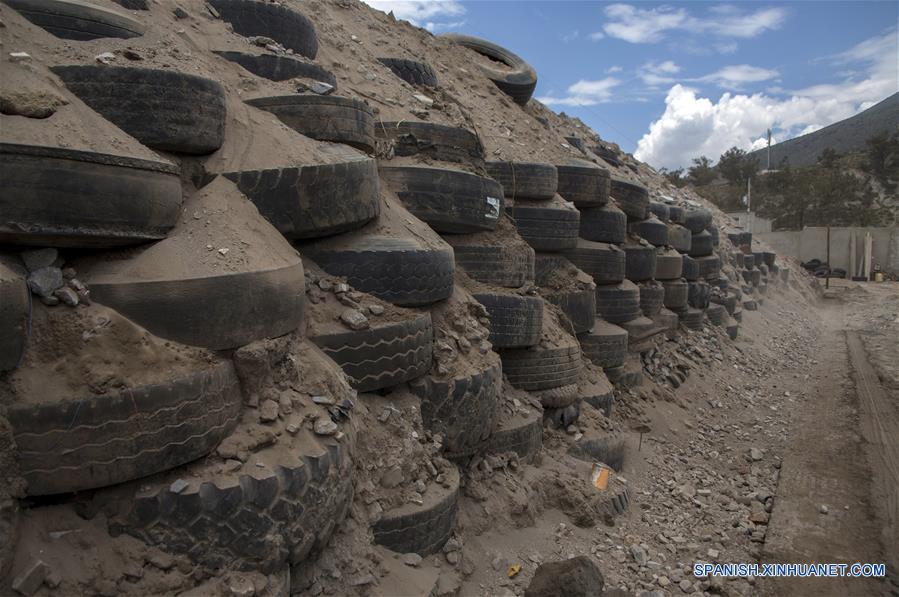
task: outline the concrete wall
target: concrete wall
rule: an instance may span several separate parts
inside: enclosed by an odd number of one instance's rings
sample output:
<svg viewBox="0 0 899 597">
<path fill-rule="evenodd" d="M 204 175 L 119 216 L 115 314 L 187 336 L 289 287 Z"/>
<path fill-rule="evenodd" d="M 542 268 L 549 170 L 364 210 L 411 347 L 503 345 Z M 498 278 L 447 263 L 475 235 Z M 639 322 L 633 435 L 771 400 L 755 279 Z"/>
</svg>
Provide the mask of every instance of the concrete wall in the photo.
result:
<svg viewBox="0 0 899 597">
<path fill-rule="evenodd" d="M 759 217 L 753 212 L 740 211 L 736 212 L 729 212 L 726 214 L 736 221 L 737 225 L 746 231 L 756 233 L 771 232 L 772 228 L 771 220 Z"/>
<path fill-rule="evenodd" d="M 899 274 L 899 227 L 886 228 L 832 227 L 830 239 L 830 263 L 832 268 L 842 268 L 850 272 L 851 237 L 854 232 L 856 246 L 855 255 L 857 265 L 864 253 L 864 236 L 866 232 L 871 232 L 873 241 L 872 250 L 874 264 L 879 264 L 883 271 Z M 777 253 L 794 257 L 802 261 L 808 261 L 815 258 L 826 262 L 827 250 L 827 233 L 825 227 L 808 227 L 801 231 L 784 231 L 760 233 L 754 233 L 752 237 L 769 245 Z"/>
</svg>

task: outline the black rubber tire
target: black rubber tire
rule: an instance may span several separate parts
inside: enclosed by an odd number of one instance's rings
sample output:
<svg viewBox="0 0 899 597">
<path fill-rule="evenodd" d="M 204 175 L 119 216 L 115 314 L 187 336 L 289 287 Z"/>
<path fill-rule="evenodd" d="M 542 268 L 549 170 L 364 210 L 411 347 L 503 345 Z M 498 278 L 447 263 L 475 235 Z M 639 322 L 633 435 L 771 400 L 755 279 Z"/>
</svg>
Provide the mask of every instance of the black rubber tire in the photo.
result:
<svg viewBox="0 0 899 597">
<path fill-rule="evenodd" d="M 558 180 L 558 193 L 565 199 L 574 203 L 578 207 L 601 207 L 609 201 L 610 191 L 610 176 L 608 170 L 600 167 L 593 163 L 584 160 L 572 159 L 565 165 L 556 165 Z"/>
<path fill-rule="evenodd" d="M 319 140 L 345 144 L 369 153 L 373 151 L 375 141 L 374 132 L 374 117 L 371 108 L 363 100 L 332 95 L 302 94 L 263 97 L 246 100 L 246 104 L 273 114 L 286 125 L 304 136 Z"/>
<path fill-rule="evenodd" d="M 294 331 L 302 324 L 305 301 L 304 271 L 299 255 L 291 265 L 270 270 L 232 272 L 223 270 L 217 275 L 202 274 L 195 277 L 174 276 L 168 279 L 149 280 L 131 273 L 136 268 L 126 254 L 100 260 L 96 265 L 78 268 L 81 279 L 89 286 L 92 300 L 116 310 L 158 336 L 184 344 L 218 350 L 233 349 L 261 339 L 278 337 Z"/>
<path fill-rule="evenodd" d="M 216 54 L 229 61 L 237 64 L 254 75 L 273 81 L 285 81 L 297 78 L 304 78 L 326 83 L 337 89 L 337 80 L 333 73 L 314 63 L 283 55 L 265 53 L 258 55 L 234 51 L 212 51 Z"/>
<path fill-rule="evenodd" d="M 527 391 L 541 391 L 577 383 L 582 371 L 582 366 L 579 344 L 573 336 L 566 336 L 559 340 L 557 346 L 538 346 L 530 348 L 505 350 L 501 352 L 504 373 L 514 387 Z"/>
<path fill-rule="evenodd" d="M 690 257 L 699 257 L 711 255 L 714 250 L 712 243 L 712 236 L 706 231 L 704 230 L 699 233 L 693 233 L 691 240 L 691 247 L 688 253 Z"/>
<path fill-rule="evenodd" d="M 373 526 L 374 542 L 400 554 L 416 553 L 423 557 L 439 551 L 450 537 L 455 529 L 459 499 L 459 473 L 454 467 L 446 472 L 449 488 L 432 483 L 425 495 L 423 504 L 407 503 L 396 509 L 385 512 Z"/>
<path fill-rule="evenodd" d="M 660 221 L 664 223 L 668 223 L 670 219 L 670 209 L 667 204 L 654 201 L 650 201 L 648 209 L 650 214 L 654 215 Z"/>
<path fill-rule="evenodd" d="M 574 425 L 578 422 L 581 410 L 581 399 L 579 398 L 572 403 L 564 407 L 558 408 L 548 407 L 544 409 L 543 414 L 545 424 L 549 424 L 558 429 L 567 429 L 569 426 Z"/>
<path fill-rule="evenodd" d="M 721 327 L 725 327 L 726 322 L 729 317 L 729 315 L 724 305 L 716 304 L 710 304 L 706 309 L 706 315 L 711 323 Z"/>
<path fill-rule="evenodd" d="M 665 293 L 664 287 L 660 283 L 653 281 L 644 282 L 639 285 L 640 293 L 640 308 L 644 315 L 649 318 L 655 317 L 659 312 L 663 306 Z"/>
<path fill-rule="evenodd" d="M 586 288 L 582 290 L 570 291 L 556 291 L 549 289 L 540 289 L 541 296 L 549 303 L 559 307 L 568 320 L 561 322 L 566 330 L 572 333 L 577 334 L 590 330 L 594 325 L 596 318 L 596 297 L 595 288 Z"/>
<path fill-rule="evenodd" d="M 394 141 L 393 150 L 395 156 L 423 155 L 436 160 L 461 163 L 478 162 L 484 158 L 484 148 L 478 136 L 464 128 L 434 123 L 402 120 L 398 121 L 377 122 L 374 128 L 375 137 Z"/>
<path fill-rule="evenodd" d="M 736 340 L 738 336 L 739 325 L 737 321 L 729 317 L 724 327 L 727 334 L 731 340 Z"/>
<path fill-rule="evenodd" d="M 223 173 L 225 177 L 234 182 L 243 194 L 255 204 L 260 213 L 288 240 L 300 240 L 327 236 L 360 228 L 380 214 L 381 202 L 376 160 L 365 156 L 355 155 L 344 162 Z"/>
<path fill-rule="evenodd" d="M 700 273 L 698 261 L 687 255 L 682 255 L 682 276 L 688 281 L 697 281 L 700 277 Z"/>
<path fill-rule="evenodd" d="M 428 374 L 408 384 L 412 392 L 422 400 L 420 410 L 424 428 L 432 433 L 442 433 L 444 450 L 456 457 L 473 454 L 489 438 L 496 421 L 503 383 L 501 361 L 495 353 L 489 353 L 483 369 L 469 375 L 464 375 L 448 379 L 439 379 Z"/>
<path fill-rule="evenodd" d="M 453 43 L 470 49 L 488 58 L 490 62 L 499 62 L 505 66 L 495 67 L 480 61 L 476 64 L 481 70 L 498 88 L 511 97 L 514 102 L 520 105 L 527 104 L 533 93 L 537 83 L 537 73 L 528 63 L 512 52 L 500 46 L 480 38 L 457 34 L 444 34 L 440 36 Z"/>
<path fill-rule="evenodd" d="M 582 385 L 581 397 L 583 402 L 588 404 L 597 410 L 602 412 L 606 418 L 611 418 L 614 402 L 614 388 L 604 374 L 594 382 Z"/>
<path fill-rule="evenodd" d="M 433 331 L 430 314 L 426 312 L 416 314 L 410 313 L 407 319 L 382 325 L 375 325 L 369 329 L 356 331 L 342 330 L 335 332 L 315 332 L 309 339 L 341 367 L 355 389 L 360 392 L 367 392 L 398 385 L 425 374 L 431 367 Z"/>
<path fill-rule="evenodd" d="M 230 23 L 235 33 L 244 37 L 261 36 L 268 37 L 307 58 L 314 59 L 319 48 L 315 28 L 311 21 L 301 14 L 282 5 L 256 0 L 210 0 L 210 4 L 218 11 L 224 21 Z"/>
<path fill-rule="evenodd" d="M 712 243 L 713 247 L 718 247 L 720 244 L 720 230 L 715 226 L 713 225 L 709 227 L 708 231 L 710 234 L 712 239 Z"/>
<path fill-rule="evenodd" d="M 332 248 L 326 243 L 317 242 L 304 245 L 301 249 L 302 253 L 312 259 L 324 270 L 334 276 L 343 276 L 352 287 L 397 305 L 404 306 L 423 306 L 448 298 L 453 292 L 455 270 L 452 250 L 448 247 L 442 248 L 425 248 L 412 238 L 398 238 L 370 235 L 355 239 L 350 247 L 345 241 L 338 243 L 337 248 Z"/>
<path fill-rule="evenodd" d="M 586 240 L 619 244 L 625 242 L 627 231 L 627 215 L 611 202 L 604 206 L 597 208 L 584 208 L 580 210 L 580 236 Z"/>
<path fill-rule="evenodd" d="M 542 439 L 543 435 L 542 414 L 539 410 L 534 410 L 525 415 L 517 414 L 510 418 L 501 420 L 485 447 L 485 452 L 497 454 L 513 452 L 517 454 L 521 462 L 532 463 L 542 448 Z"/>
<path fill-rule="evenodd" d="M 625 252 L 615 245 L 588 241 L 579 238 L 576 249 L 562 252 L 562 255 L 577 267 L 592 277 L 597 284 L 605 284 L 621 282 L 625 277 L 626 259 Z"/>
<path fill-rule="evenodd" d="M 683 225 L 685 221 L 685 215 L 686 213 L 684 208 L 680 206 L 668 205 L 669 213 L 669 221 L 674 224 Z"/>
<path fill-rule="evenodd" d="M 699 268 L 699 277 L 708 280 L 713 280 L 719 278 L 721 266 L 720 259 L 717 255 L 710 255 L 708 256 L 695 258 Z"/>
<path fill-rule="evenodd" d="M 551 199 L 555 196 L 558 188 L 558 175 L 556 167 L 551 164 L 539 163 L 504 161 L 487 161 L 486 166 L 487 172 L 491 177 L 502 185 L 505 197 L 513 200 L 520 199 L 546 200 Z"/>
<path fill-rule="evenodd" d="M 698 309 L 704 309 L 708 307 L 710 296 L 710 286 L 704 281 L 688 282 L 688 306 Z"/>
<path fill-rule="evenodd" d="M 754 269 L 750 271 L 750 281 L 753 287 L 758 287 L 761 282 L 761 273 L 758 269 Z"/>
<path fill-rule="evenodd" d="M 739 247 L 741 243 L 742 238 L 742 234 L 737 232 L 730 232 L 726 234 L 728 238 L 735 247 Z"/>
<path fill-rule="evenodd" d="M 641 316 L 639 287 L 630 280 L 625 280 L 620 283 L 607 285 L 598 285 L 596 290 L 597 300 L 597 313 L 605 320 L 611 323 L 623 323 Z"/>
<path fill-rule="evenodd" d="M 612 149 L 599 144 L 592 147 L 590 151 L 611 165 L 617 167 L 621 167 L 623 164 L 619 157 L 618 153 Z"/>
<path fill-rule="evenodd" d="M 539 297 L 497 293 L 475 292 L 472 296 L 486 308 L 490 322 L 490 335 L 489 340 L 495 348 L 521 348 L 533 346 L 539 343 L 542 333 L 544 301 Z"/>
<path fill-rule="evenodd" d="M 738 302 L 738 298 L 736 294 L 732 292 L 728 292 L 723 295 L 719 293 L 712 294 L 710 301 L 713 303 L 723 305 L 729 315 L 733 315 L 737 307 Z"/>
<path fill-rule="evenodd" d="M 655 247 L 663 247 L 669 244 L 667 225 L 662 222 L 652 215 L 646 219 L 633 222 L 628 227 L 630 232 L 644 239 Z"/>
<path fill-rule="evenodd" d="M 172 70 L 100 65 L 51 66 L 52 71 L 63 80 L 67 88 L 91 108 L 145 145 L 155 149 L 178 153 L 203 155 L 219 150 L 223 142 L 225 125 L 225 101 L 224 88 L 216 81 Z"/>
<path fill-rule="evenodd" d="M 704 318 L 704 313 L 701 309 L 689 308 L 678 313 L 680 324 L 686 328 L 692 330 L 702 330 Z"/>
<path fill-rule="evenodd" d="M 150 10 L 146 0 L 112 0 L 117 4 L 127 9 L 132 10 Z"/>
<path fill-rule="evenodd" d="M 142 36 L 146 27 L 129 15 L 85 2 L 72 2 L 65 0 L 4 0 L 4 3 L 12 7 L 29 21 L 42 28 L 58 38 L 84 41 L 102 38 L 114 38 L 127 39 Z"/>
<path fill-rule="evenodd" d="M 63 247 L 111 247 L 163 239 L 175 224 L 180 214 L 182 191 L 177 168 L 170 163 L 58 148 L 0 143 L 0 177 L 4 187 L 0 197 L 0 242 L 5 243 Z"/>
<path fill-rule="evenodd" d="M 398 77 L 411 85 L 416 86 L 439 87 L 437 74 L 429 64 L 408 59 L 382 57 L 377 59 L 382 64 L 388 68 Z"/>
<path fill-rule="evenodd" d="M 495 229 L 504 211 L 504 201 L 502 188 L 496 181 L 459 170 L 454 170 L 421 166 L 382 166 L 378 169 L 383 182 L 396 193 L 410 212 L 439 232 L 451 234 L 464 234 Z"/>
<path fill-rule="evenodd" d="M 626 256 L 626 264 L 625 275 L 626 279 L 634 282 L 638 282 L 653 279 L 656 273 L 656 248 L 652 246 L 648 246 L 641 244 L 631 243 L 627 243 L 621 246 Z"/>
<path fill-rule="evenodd" d="M 558 198 L 553 200 L 543 201 L 520 201 L 510 208 L 509 212 L 522 238 L 537 251 L 553 252 L 571 249 L 577 247 L 580 219 L 580 212 L 572 205 Z"/>
<path fill-rule="evenodd" d="M 110 512 L 109 529 L 111 535 L 125 533 L 170 553 L 185 556 L 206 569 L 255 571 L 264 574 L 279 573 L 289 563 L 296 564 L 316 556 L 326 547 L 335 529 L 346 516 L 353 499 L 353 436 L 345 433 L 341 440 L 312 438 L 281 452 L 267 453 L 265 448 L 253 453 L 254 460 L 262 465 L 230 473 L 200 461 L 177 471 L 118 488 L 108 498 L 102 491 L 95 496 L 96 501 L 108 499 Z M 172 491 L 171 486 L 179 478 L 189 484 L 179 492 Z M 288 444 L 291 439 L 279 438 L 278 446 Z"/>
<path fill-rule="evenodd" d="M 765 264 L 770 268 L 774 268 L 776 264 L 776 253 L 772 252 L 764 252 L 762 253 Z"/>
<path fill-rule="evenodd" d="M 535 253 L 530 246 L 522 244 L 492 246 L 476 244 L 476 238 L 467 238 L 463 241 L 448 235 L 445 240 L 453 247 L 456 264 L 462 267 L 470 277 L 482 283 L 509 288 L 517 288 L 534 282 L 535 273 L 534 269 Z"/>
<path fill-rule="evenodd" d="M 602 437 L 584 437 L 579 441 L 572 444 L 567 453 L 575 458 L 589 462 L 599 462 L 607 465 L 616 471 L 622 471 L 625 457 L 625 442 L 623 438 L 615 436 L 604 436 Z"/>
<path fill-rule="evenodd" d="M 576 403 L 580 400 L 580 391 L 577 384 L 572 384 L 533 393 L 540 402 L 545 409 L 562 409 Z M 546 416 L 546 411 L 543 412 Z"/>
<path fill-rule="evenodd" d="M 668 244 L 681 253 L 689 253 L 692 245 L 692 234 L 684 227 L 678 224 L 668 224 Z"/>
<path fill-rule="evenodd" d="M 735 310 L 732 316 L 737 323 L 741 322 L 743 317 L 742 302 L 739 307 Z"/>
<path fill-rule="evenodd" d="M 11 370 L 17 367 L 21 361 L 26 345 L 30 320 L 31 304 L 31 296 L 23 271 L 17 271 L 5 264 L 0 257 L 0 330 L 4 330 L 0 335 L 0 372 Z"/>
<path fill-rule="evenodd" d="M 628 338 L 628 332 L 621 327 L 602 320 L 597 320 L 593 328 L 587 333 L 578 336 L 584 357 L 590 360 L 595 365 L 604 369 L 619 367 L 623 365 L 627 354 Z"/>
<path fill-rule="evenodd" d="M 758 304 L 757 300 L 753 299 L 747 299 L 742 302 L 742 307 L 747 311 L 758 311 Z"/>
<path fill-rule="evenodd" d="M 689 208 L 685 212 L 683 225 L 691 231 L 694 235 L 706 230 L 711 225 L 712 219 L 712 215 L 710 211 L 704 208 Z"/>
<path fill-rule="evenodd" d="M 743 263 L 742 267 L 748 270 L 754 269 L 755 264 L 755 258 L 753 254 L 743 254 Z"/>
<path fill-rule="evenodd" d="M 38 403 L 21 401 L 11 404 L 6 413 L 14 432 L 20 471 L 27 483 L 27 494 L 34 496 L 63 493 L 107 486 L 140 478 L 178 466 L 206 455 L 234 428 L 240 415 L 243 400 L 238 379 L 230 361 L 222 361 L 208 369 L 173 377 L 170 381 L 129 388 L 101 395 L 77 396 L 57 396 Z"/>
<path fill-rule="evenodd" d="M 665 292 L 664 307 L 676 313 L 678 313 L 686 309 L 688 305 L 688 291 L 689 289 L 687 281 L 683 279 L 677 280 L 666 280 L 662 282 Z"/>
<path fill-rule="evenodd" d="M 656 255 L 656 266 L 655 279 L 660 280 L 667 280 L 678 279 L 682 277 L 684 260 L 682 256 L 677 252 L 671 249 L 663 251 L 658 251 Z"/>
<path fill-rule="evenodd" d="M 621 210 L 625 212 L 629 220 L 642 220 L 646 218 L 649 206 L 649 193 L 647 188 L 639 184 L 616 178 L 610 179 L 610 193 L 612 197 L 616 199 Z"/>
</svg>

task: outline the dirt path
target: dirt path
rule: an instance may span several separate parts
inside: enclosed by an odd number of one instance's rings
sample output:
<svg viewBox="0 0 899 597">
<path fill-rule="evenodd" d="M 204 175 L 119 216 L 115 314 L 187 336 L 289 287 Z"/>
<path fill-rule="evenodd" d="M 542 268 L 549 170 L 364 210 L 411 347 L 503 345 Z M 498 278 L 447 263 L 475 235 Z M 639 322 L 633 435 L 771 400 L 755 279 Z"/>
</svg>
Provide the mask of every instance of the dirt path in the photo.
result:
<svg viewBox="0 0 899 597">
<path fill-rule="evenodd" d="M 888 400 L 856 331 L 846 331 L 845 305 L 839 303 L 825 306 L 821 314 L 825 325 L 816 347 L 816 358 L 808 373 L 808 388 L 794 411 L 791 440 L 785 452 L 775 502 L 761 560 L 765 562 L 816 562 L 827 563 L 884 562 L 890 551 L 883 546 L 892 544 L 886 536 L 890 531 L 887 493 L 895 491 L 895 445 L 898 432 L 896 402 Z M 884 580 L 858 578 L 782 578 L 763 580 L 759 592 L 768 595 L 890 595 L 891 586 Z M 876 313 L 871 305 L 866 305 L 871 320 Z"/>
</svg>

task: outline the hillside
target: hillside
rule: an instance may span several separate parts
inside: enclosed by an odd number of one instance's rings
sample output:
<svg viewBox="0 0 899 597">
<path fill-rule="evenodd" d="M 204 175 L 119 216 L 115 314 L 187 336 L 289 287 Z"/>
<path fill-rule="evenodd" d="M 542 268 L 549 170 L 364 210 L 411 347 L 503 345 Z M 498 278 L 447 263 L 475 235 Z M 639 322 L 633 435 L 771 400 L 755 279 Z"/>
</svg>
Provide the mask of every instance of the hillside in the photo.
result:
<svg viewBox="0 0 899 597">
<path fill-rule="evenodd" d="M 878 134 L 895 132 L 899 121 L 899 93 L 896 93 L 868 109 L 852 117 L 832 124 L 817 131 L 776 144 L 771 146 L 771 168 L 778 166 L 785 157 L 792 166 L 805 166 L 814 164 L 825 149 L 830 148 L 841 154 L 863 149 L 868 139 Z M 762 149 L 749 154 L 757 157 L 762 168 L 766 163 L 766 150 Z"/>
</svg>

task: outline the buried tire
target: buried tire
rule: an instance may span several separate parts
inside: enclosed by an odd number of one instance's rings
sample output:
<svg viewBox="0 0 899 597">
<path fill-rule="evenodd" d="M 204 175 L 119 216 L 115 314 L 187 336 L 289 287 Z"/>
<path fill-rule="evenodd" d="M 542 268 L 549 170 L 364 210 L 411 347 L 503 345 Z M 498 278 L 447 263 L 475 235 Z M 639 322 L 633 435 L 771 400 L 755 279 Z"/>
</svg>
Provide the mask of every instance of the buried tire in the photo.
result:
<svg viewBox="0 0 899 597">
<path fill-rule="evenodd" d="M 512 207 L 509 212 L 522 238 L 537 251 L 552 252 L 575 248 L 578 242 L 579 222 L 579 212 L 569 203 L 558 198 L 552 200 L 536 202 L 532 201 L 527 202 L 521 201 Z"/>
<path fill-rule="evenodd" d="M 26 346 L 31 308 L 31 297 L 25 277 L 6 265 L 0 258 L 0 330 L 4 330 L 0 337 L 0 372 L 10 370 L 17 367 L 22 358 Z"/>
<path fill-rule="evenodd" d="M 495 85 L 512 98 L 514 102 L 520 105 L 526 104 L 532 95 L 537 83 L 537 75 L 535 70 L 521 58 L 507 49 L 480 38 L 456 34 L 445 34 L 441 37 L 453 43 L 470 49 L 488 58 L 490 63 L 499 62 L 503 67 L 484 64 L 482 60 L 477 65 L 481 70 Z"/>
<path fill-rule="evenodd" d="M 559 345 L 546 347 L 538 346 L 526 349 L 515 349 L 505 350 L 501 353 L 504 372 L 513 386 L 526 391 L 540 391 L 577 383 L 582 370 L 580 348 L 574 337 L 565 336 L 559 340 Z"/>
<path fill-rule="evenodd" d="M 263 54 L 257 55 L 233 51 L 212 51 L 216 54 L 229 61 L 237 64 L 254 75 L 273 81 L 283 81 L 298 78 L 306 78 L 327 83 L 337 89 L 337 80 L 333 73 L 316 64 L 291 57 L 274 54 Z"/>
<path fill-rule="evenodd" d="M 372 152 L 374 145 L 374 118 L 371 108 L 363 101 L 353 98 L 335 96 L 303 95 L 293 95 L 265 97 L 246 100 L 247 105 L 272 113 L 283 123 L 300 134 L 318 140 L 346 144 L 366 152 Z"/>
<path fill-rule="evenodd" d="M 497 348 L 522 348 L 536 345 L 540 340 L 542 332 L 544 301 L 541 297 L 525 296 L 510 294 L 487 293 L 475 292 L 472 296 L 486 308 L 490 322 L 490 332 L 489 341 Z"/>
<path fill-rule="evenodd" d="M 67 0 L 5 0 L 5 4 L 12 7 L 29 21 L 59 38 L 83 41 L 101 38 L 114 38 L 127 39 L 142 36 L 146 28 L 141 23 L 126 14 L 84 2 L 75 2 Z"/>
<path fill-rule="evenodd" d="M 534 410 L 525 415 L 517 413 L 512 417 L 502 419 L 488 441 L 485 446 L 485 452 L 497 454 L 512 452 L 516 453 L 523 462 L 529 463 L 533 461 L 542 448 L 543 427 L 542 414 L 539 410 Z"/>
<path fill-rule="evenodd" d="M 580 210 L 580 237 L 590 241 L 620 244 L 625 242 L 627 234 L 627 215 L 611 202 L 605 206 L 597 208 L 585 208 Z"/>
<path fill-rule="evenodd" d="M 488 161 L 485 166 L 490 177 L 502 185 L 506 197 L 513 200 L 518 199 L 545 200 L 552 199 L 556 194 L 558 187 L 558 175 L 556 167 L 551 164 L 505 161 Z"/>
<path fill-rule="evenodd" d="M 318 43 L 314 25 L 303 15 L 282 5 L 255 0 L 210 0 L 210 4 L 220 13 L 222 19 L 233 27 L 234 32 L 245 37 L 260 36 L 269 37 L 283 46 L 311 59 L 315 59 L 318 49 Z"/>
<path fill-rule="evenodd" d="M 622 328 L 602 320 L 598 320 L 590 332 L 578 336 L 582 349 L 583 355 L 599 367 L 605 369 L 623 366 L 627 352 L 628 340 L 628 332 Z"/>
<path fill-rule="evenodd" d="M 391 70 L 395 75 L 411 85 L 416 86 L 418 85 L 432 87 L 438 87 L 438 80 L 436 72 L 429 64 L 408 59 L 394 58 L 382 58 L 376 59 L 382 64 Z"/>
<path fill-rule="evenodd" d="M 472 278 L 483 283 L 510 288 L 518 288 L 535 280 L 535 251 L 523 242 L 513 244 L 509 243 L 497 245 L 483 245 L 478 243 L 477 235 L 465 239 L 451 236 L 446 237 L 447 242 L 453 247 L 456 262 Z"/>
<path fill-rule="evenodd" d="M 574 203 L 578 207 L 600 207 L 606 204 L 609 199 L 610 180 L 608 170 L 602 168 L 591 162 L 572 158 L 568 163 L 556 166 L 558 181 L 558 193 L 566 200 Z"/>
<path fill-rule="evenodd" d="M 392 140 L 394 155 L 399 156 L 424 155 L 436 160 L 466 163 L 472 161 L 482 160 L 484 156 L 484 149 L 478 136 L 464 128 L 427 122 L 405 121 L 379 121 L 375 126 L 374 131 L 377 138 Z"/>
</svg>

